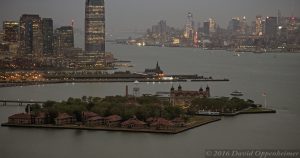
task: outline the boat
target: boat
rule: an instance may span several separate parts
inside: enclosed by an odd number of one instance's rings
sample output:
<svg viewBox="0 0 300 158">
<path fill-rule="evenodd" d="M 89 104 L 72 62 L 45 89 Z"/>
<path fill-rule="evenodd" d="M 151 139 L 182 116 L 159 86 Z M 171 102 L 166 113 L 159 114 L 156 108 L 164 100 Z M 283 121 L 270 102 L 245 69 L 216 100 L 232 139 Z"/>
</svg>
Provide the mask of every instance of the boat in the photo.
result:
<svg viewBox="0 0 300 158">
<path fill-rule="evenodd" d="M 243 96 L 243 93 L 239 91 L 236 90 L 234 91 L 229 95 L 236 96 Z"/>
<path fill-rule="evenodd" d="M 216 112 L 208 111 L 200 110 L 195 114 L 205 116 L 220 116 L 220 112 Z"/>
</svg>

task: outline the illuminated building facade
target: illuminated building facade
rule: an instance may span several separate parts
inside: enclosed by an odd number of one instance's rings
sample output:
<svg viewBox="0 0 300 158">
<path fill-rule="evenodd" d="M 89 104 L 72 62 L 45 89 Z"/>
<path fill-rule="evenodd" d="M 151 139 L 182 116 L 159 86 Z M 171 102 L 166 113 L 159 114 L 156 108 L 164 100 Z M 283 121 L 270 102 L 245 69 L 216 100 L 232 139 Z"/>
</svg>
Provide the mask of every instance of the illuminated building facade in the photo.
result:
<svg viewBox="0 0 300 158">
<path fill-rule="evenodd" d="M 260 15 L 256 16 L 255 26 L 256 34 L 256 35 L 261 36 L 263 35 L 263 29 L 262 16 L 258 16 Z"/>
<path fill-rule="evenodd" d="M 19 23 L 16 21 L 4 21 L 3 24 L 4 36 L 3 41 L 8 42 L 18 42 L 19 38 Z"/>
<path fill-rule="evenodd" d="M 208 22 L 209 20 L 209 33 L 215 33 L 217 28 L 217 25 L 215 20 L 211 18 L 209 18 Z"/>
<path fill-rule="evenodd" d="M 21 16 L 20 21 L 20 53 L 23 55 L 32 55 L 36 57 L 40 56 L 42 55 L 43 47 L 42 27 L 41 19 L 39 15 L 31 15 L 25 14 Z"/>
<path fill-rule="evenodd" d="M 50 18 L 43 18 L 42 21 L 42 26 L 43 42 L 43 52 L 45 55 L 49 55 L 53 54 L 53 20 Z"/>
<path fill-rule="evenodd" d="M 192 13 L 188 12 L 187 17 L 187 22 L 185 28 L 184 37 L 188 39 L 193 39 L 194 31 L 194 24 L 193 17 Z"/>
<path fill-rule="evenodd" d="M 105 51 L 105 11 L 104 0 L 86 0 L 85 15 L 85 49 L 87 53 L 104 53 Z"/>
<path fill-rule="evenodd" d="M 62 51 L 66 49 L 73 48 L 74 48 L 74 38 L 73 27 L 71 26 L 63 26 L 61 27 L 56 29 L 54 35 L 55 41 L 54 39 L 54 44 L 56 53 L 60 54 L 64 53 Z"/>
</svg>

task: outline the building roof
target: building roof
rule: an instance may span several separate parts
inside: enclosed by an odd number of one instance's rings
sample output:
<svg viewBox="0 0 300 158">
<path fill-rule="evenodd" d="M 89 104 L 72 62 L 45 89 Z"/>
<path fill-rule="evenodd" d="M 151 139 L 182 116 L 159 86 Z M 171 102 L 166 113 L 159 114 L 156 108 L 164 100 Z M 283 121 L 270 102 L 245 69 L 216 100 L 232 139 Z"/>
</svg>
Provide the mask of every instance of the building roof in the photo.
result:
<svg viewBox="0 0 300 158">
<path fill-rule="evenodd" d="M 9 119 L 31 119 L 31 115 L 26 113 L 18 113 L 20 114 L 15 114 L 11 116 L 9 116 Z"/>
<path fill-rule="evenodd" d="M 174 94 L 176 96 L 206 96 L 209 94 L 207 92 L 203 91 L 204 92 L 194 91 L 174 91 L 170 93 Z"/>
<path fill-rule="evenodd" d="M 66 113 L 60 113 L 59 112 L 58 117 L 55 118 L 58 119 L 64 119 L 71 118 L 73 117 Z"/>
<path fill-rule="evenodd" d="M 85 111 L 87 112 L 82 112 L 82 114 L 83 116 L 88 118 L 92 117 L 99 116 L 99 115 L 93 112 Z"/>
<path fill-rule="evenodd" d="M 91 117 L 86 120 L 91 121 L 103 120 L 104 118 L 100 116 L 93 116 L 95 117 Z"/>
<path fill-rule="evenodd" d="M 109 116 L 104 118 L 104 119 L 112 122 L 116 121 L 120 121 L 123 119 L 118 115 L 111 115 Z"/>
<path fill-rule="evenodd" d="M 128 120 L 121 123 L 122 126 L 135 125 L 146 125 L 146 123 L 135 118 L 130 118 L 132 119 L 128 119 Z"/>
<path fill-rule="evenodd" d="M 46 118 L 47 116 L 45 112 L 38 112 L 36 116 L 36 118 Z"/>
<path fill-rule="evenodd" d="M 153 126 L 174 126 L 174 123 L 172 121 L 162 118 L 157 118 L 157 119 L 153 121 L 150 125 Z"/>
</svg>

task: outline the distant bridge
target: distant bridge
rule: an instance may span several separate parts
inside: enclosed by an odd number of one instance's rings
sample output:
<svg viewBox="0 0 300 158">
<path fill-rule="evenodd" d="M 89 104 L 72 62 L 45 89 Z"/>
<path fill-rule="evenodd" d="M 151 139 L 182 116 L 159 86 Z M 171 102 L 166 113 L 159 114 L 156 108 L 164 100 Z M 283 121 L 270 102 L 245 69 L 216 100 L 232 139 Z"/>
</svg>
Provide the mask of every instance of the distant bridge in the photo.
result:
<svg viewBox="0 0 300 158">
<path fill-rule="evenodd" d="M 28 100 L 30 101 L 22 100 L 0 100 L 0 102 L 2 105 L 3 106 L 10 105 L 7 103 L 14 103 L 12 104 L 22 106 L 24 104 L 42 104 L 46 102 L 44 101 L 40 101 Z"/>
</svg>

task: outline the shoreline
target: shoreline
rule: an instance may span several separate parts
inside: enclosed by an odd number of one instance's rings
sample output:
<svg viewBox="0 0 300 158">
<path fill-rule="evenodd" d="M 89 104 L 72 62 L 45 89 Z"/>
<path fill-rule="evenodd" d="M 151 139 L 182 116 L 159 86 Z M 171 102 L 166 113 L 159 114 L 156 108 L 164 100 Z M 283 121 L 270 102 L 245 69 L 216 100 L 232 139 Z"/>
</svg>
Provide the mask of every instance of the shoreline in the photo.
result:
<svg viewBox="0 0 300 158">
<path fill-rule="evenodd" d="M 178 82 L 227 82 L 231 80 L 227 79 L 199 79 L 195 80 L 181 79 L 168 80 L 154 79 L 103 79 L 101 80 L 57 80 L 37 81 L 28 81 L 12 82 L 8 82 L 0 81 L 0 88 L 12 87 L 29 86 L 35 85 L 52 84 L 71 83 L 118 83 L 128 83 L 136 81 L 136 80 L 140 82 L 153 82 L 157 83 Z"/>
<path fill-rule="evenodd" d="M 225 116 L 223 117 L 229 116 L 227 117 L 237 116 L 243 114 L 266 114 L 277 113 L 277 111 L 272 109 L 258 108 L 250 108 L 248 109 L 243 109 L 243 110 L 232 113 L 221 113 L 218 115 L 214 115 L 217 116 Z M 209 116 L 211 115 L 200 114 L 196 114 L 199 116 Z"/>
<path fill-rule="evenodd" d="M 211 123 L 216 122 L 221 120 L 221 118 L 217 117 L 208 117 L 207 116 L 208 120 L 202 121 L 198 121 L 192 124 L 188 125 L 184 127 L 177 127 L 173 129 L 160 129 L 162 130 L 156 129 L 145 128 L 141 129 L 130 128 L 112 127 L 102 127 L 104 126 L 94 127 L 83 126 L 69 125 L 60 126 L 52 125 L 35 125 L 27 124 L 29 125 L 23 124 L 16 124 L 2 123 L 1 126 L 6 127 L 28 128 L 35 128 L 54 129 L 63 129 L 82 130 L 87 130 L 106 131 L 126 132 L 146 133 L 168 134 L 177 134 L 192 129 Z"/>
</svg>

